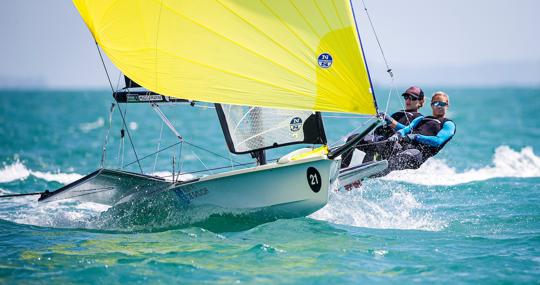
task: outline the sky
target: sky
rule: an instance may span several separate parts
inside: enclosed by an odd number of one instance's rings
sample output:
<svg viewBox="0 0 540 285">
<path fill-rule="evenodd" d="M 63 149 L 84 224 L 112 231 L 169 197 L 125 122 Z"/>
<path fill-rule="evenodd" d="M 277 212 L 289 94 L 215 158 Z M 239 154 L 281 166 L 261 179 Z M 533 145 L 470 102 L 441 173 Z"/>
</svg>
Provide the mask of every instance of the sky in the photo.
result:
<svg viewBox="0 0 540 285">
<path fill-rule="evenodd" d="M 536 17 L 540 9 L 540 0 L 516 0 L 512 1 L 488 0 L 454 0 L 450 1 L 426 0 L 364 0 L 389 63 L 394 71 L 397 85 L 494 87 L 492 86 L 540 86 L 540 17 Z M 70 0 L 27 0 L 7 1 L 0 1 L 0 33 L 2 40 L 0 47 L 0 88 L 34 88 L 39 87 L 65 89 L 78 88 L 107 88 L 109 84 L 91 36 Z M 375 85 L 388 86 L 389 79 L 385 72 L 386 68 L 370 27 L 361 0 L 353 0 L 368 63 Z M 117 73 L 113 71 L 113 77 L 117 78 Z"/>
</svg>

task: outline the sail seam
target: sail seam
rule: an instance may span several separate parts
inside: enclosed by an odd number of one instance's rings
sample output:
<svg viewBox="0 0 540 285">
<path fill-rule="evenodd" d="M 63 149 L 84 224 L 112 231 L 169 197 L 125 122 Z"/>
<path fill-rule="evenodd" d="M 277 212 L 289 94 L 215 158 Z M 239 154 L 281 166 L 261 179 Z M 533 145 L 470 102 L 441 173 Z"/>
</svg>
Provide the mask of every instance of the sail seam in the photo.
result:
<svg viewBox="0 0 540 285">
<path fill-rule="evenodd" d="M 306 77 L 296 72 L 257 52 L 244 46 L 230 38 L 218 33 L 210 28 L 179 12 L 168 5 L 164 4 L 165 7 L 173 13 L 188 20 L 193 23 L 218 36 L 226 40 L 247 51 L 261 58 L 273 63 L 275 66 L 279 67 L 300 78 L 303 79 L 310 84 L 316 85 L 316 82 L 312 79 Z M 292 54 L 287 50 L 285 48 L 285 51 L 302 62 L 312 70 L 315 71 L 315 69 L 308 64 L 307 64 L 297 57 Z M 230 11 L 230 9 L 222 4 L 223 7 Z M 244 20 L 248 24 L 253 27 L 250 23 Z M 241 19 L 242 18 L 236 14 L 234 14 Z M 313 94 L 309 96 L 314 97 Z M 273 41 L 278 45 L 280 44 Z M 272 40 L 271 38 L 268 39 Z"/>
<path fill-rule="evenodd" d="M 319 38 L 321 38 L 321 35 L 318 34 L 316 30 L 300 11 L 296 5 L 295 5 L 293 1 L 289 0 L 292 5 L 300 16 L 301 16 L 304 21 L 308 26 L 311 30 L 311 32 L 317 36 Z"/>
<path fill-rule="evenodd" d="M 315 0 L 313 0 L 313 2 L 320 14 L 322 18 L 326 24 L 329 30 L 332 30 L 330 23 L 329 23 L 327 18 L 325 17 L 323 12 L 322 11 L 320 7 Z"/>
<path fill-rule="evenodd" d="M 287 91 L 302 97 L 314 97 L 316 96 L 310 93 L 303 93 L 299 91 L 290 89 L 274 84 L 254 78 L 238 73 L 228 70 L 223 69 L 216 67 L 210 66 L 204 63 L 192 60 L 187 59 L 171 53 L 164 51 L 160 51 L 163 53 L 179 59 L 199 65 L 204 67 L 240 77 L 246 79 L 261 83 L 262 84 L 269 86 L 274 87 L 278 89 Z"/>
<path fill-rule="evenodd" d="M 332 1 L 332 4 L 334 8 L 335 14 L 336 12 L 337 19 L 338 19 L 340 23 L 342 28 L 345 28 L 345 25 L 342 20 L 339 14 L 335 1 Z"/>
<path fill-rule="evenodd" d="M 314 70 L 312 62 L 307 62 L 293 53 L 288 49 L 284 46 L 269 36 L 260 29 L 255 25 L 237 13 L 229 7 L 224 4 L 220 0 L 216 0 L 216 1 L 231 13 L 236 16 L 244 22 L 246 23 L 261 34 L 263 36 L 280 47 L 281 49 L 285 51 L 298 60 L 303 63 L 308 67 L 313 70 Z M 262 5 L 266 7 L 264 4 Z"/>
<path fill-rule="evenodd" d="M 312 49 L 304 39 L 299 35 L 288 25 L 286 23 L 283 19 L 282 17 L 281 17 L 277 14 L 263 1 L 260 2 L 268 9 L 266 10 L 270 11 L 278 20 L 279 18 L 280 23 L 290 31 L 290 33 L 294 35 L 297 39 L 303 43 L 306 48 L 308 48 L 314 55 L 316 52 L 316 50 Z"/>
</svg>

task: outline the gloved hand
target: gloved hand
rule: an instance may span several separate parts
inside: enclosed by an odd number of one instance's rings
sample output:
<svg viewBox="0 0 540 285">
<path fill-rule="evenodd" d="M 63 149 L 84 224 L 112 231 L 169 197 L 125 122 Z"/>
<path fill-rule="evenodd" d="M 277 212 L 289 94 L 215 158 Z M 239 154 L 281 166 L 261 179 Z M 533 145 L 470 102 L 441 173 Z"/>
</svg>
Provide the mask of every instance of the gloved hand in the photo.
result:
<svg viewBox="0 0 540 285">
<path fill-rule="evenodd" d="M 385 121 L 386 124 L 391 124 L 392 120 L 392 118 L 385 113 L 383 112 L 379 112 L 377 116 Z"/>
<path fill-rule="evenodd" d="M 406 135 L 403 139 L 407 142 L 411 142 L 414 141 L 417 136 L 417 134 L 410 134 Z"/>
<path fill-rule="evenodd" d="M 387 141 L 392 142 L 396 142 L 400 139 L 400 135 L 397 133 L 393 135 L 387 139 Z"/>
</svg>

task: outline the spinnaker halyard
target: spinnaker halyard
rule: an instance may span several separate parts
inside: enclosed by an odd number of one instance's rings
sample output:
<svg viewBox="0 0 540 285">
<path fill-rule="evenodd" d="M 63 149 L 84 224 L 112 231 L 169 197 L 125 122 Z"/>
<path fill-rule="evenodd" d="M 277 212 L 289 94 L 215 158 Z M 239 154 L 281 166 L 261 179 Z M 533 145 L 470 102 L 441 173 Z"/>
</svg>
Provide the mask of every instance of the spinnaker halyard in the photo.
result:
<svg viewBox="0 0 540 285">
<path fill-rule="evenodd" d="M 145 198 L 168 200 L 186 206 L 209 206 L 219 208 L 219 213 L 241 209 L 249 216 L 263 213 L 269 220 L 305 216 L 323 207 L 328 199 L 328 192 L 338 177 L 340 153 L 354 145 L 352 143 L 329 152 L 320 112 L 332 112 L 377 115 L 377 107 L 350 1 L 340 0 L 293 1 L 207 0 L 203 1 L 155 0 L 73 0 L 74 3 L 97 43 L 109 58 L 139 89 L 128 88 L 113 94 L 117 102 L 150 103 L 165 121 L 157 108 L 168 101 L 204 102 L 215 103 L 229 150 L 234 154 L 255 153 L 260 165 L 221 173 L 199 176 L 188 180 L 174 179 L 170 181 L 142 174 L 103 168 L 69 185 L 40 197 L 42 202 L 70 198 L 115 206 Z M 268 164 L 261 155 L 265 150 L 295 144 L 310 144 L 314 147 L 300 149 Z M 375 127 L 376 123 L 366 129 L 365 134 Z"/>
</svg>

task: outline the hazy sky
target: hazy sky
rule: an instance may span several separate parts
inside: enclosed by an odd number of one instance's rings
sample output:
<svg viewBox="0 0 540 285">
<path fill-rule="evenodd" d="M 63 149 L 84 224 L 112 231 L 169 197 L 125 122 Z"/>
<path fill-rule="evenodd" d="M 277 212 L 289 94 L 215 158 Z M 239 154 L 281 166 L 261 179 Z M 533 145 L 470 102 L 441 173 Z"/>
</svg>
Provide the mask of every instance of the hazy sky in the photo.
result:
<svg viewBox="0 0 540 285">
<path fill-rule="evenodd" d="M 455 0 L 449 1 L 427 0 L 365 0 L 386 55 L 397 76 L 398 84 L 405 85 L 416 83 L 431 85 L 502 85 L 509 84 L 540 85 L 540 0 L 516 0 L 512 1 L 488 0 Z M 0 1 L 0 31 L 2 42 L 0 49 L 0 86 L 41 85 L 54 88 L 107 87 L 108 83 L 91 36 L 70 0 L 27 0 L 7 1 Z M 382 60 L 371 31 L 367 23 L 361 0 L 354 0 L 369 65 L 375 81 L 380 84 L 387 84 Z"/>
</svg>

